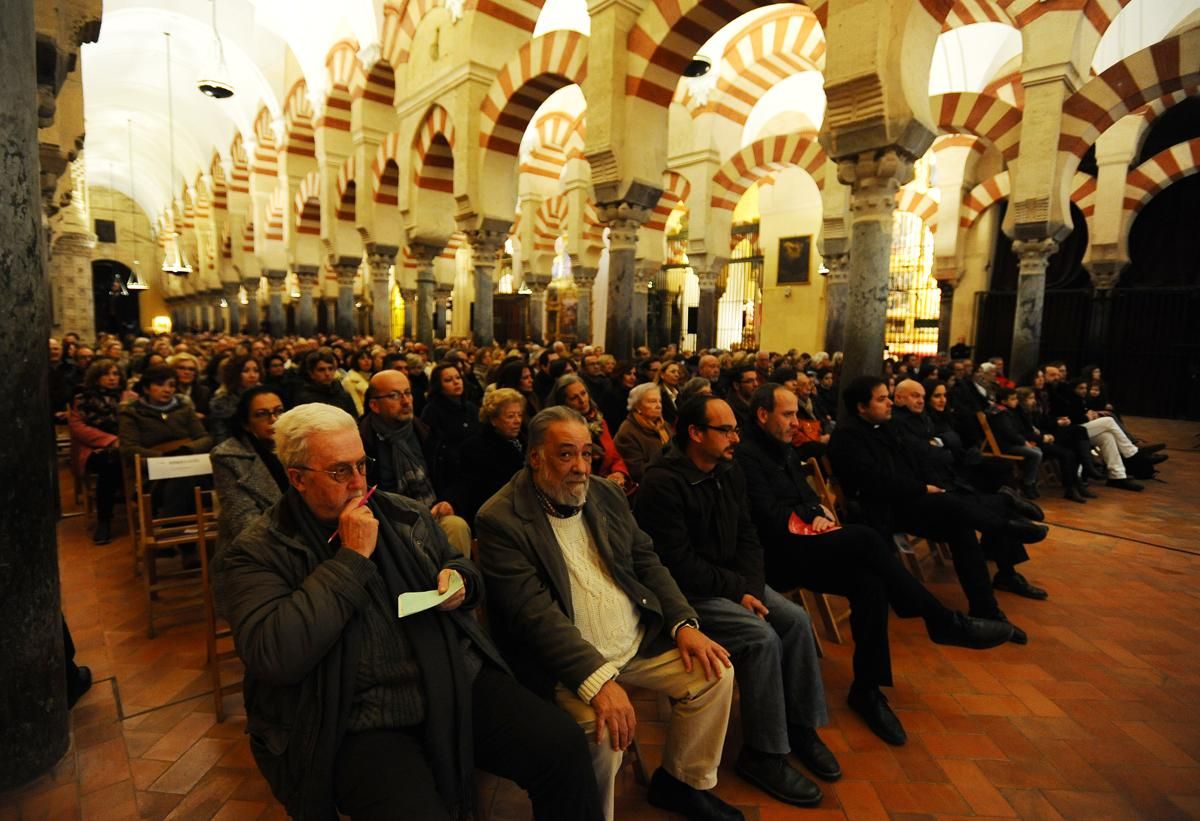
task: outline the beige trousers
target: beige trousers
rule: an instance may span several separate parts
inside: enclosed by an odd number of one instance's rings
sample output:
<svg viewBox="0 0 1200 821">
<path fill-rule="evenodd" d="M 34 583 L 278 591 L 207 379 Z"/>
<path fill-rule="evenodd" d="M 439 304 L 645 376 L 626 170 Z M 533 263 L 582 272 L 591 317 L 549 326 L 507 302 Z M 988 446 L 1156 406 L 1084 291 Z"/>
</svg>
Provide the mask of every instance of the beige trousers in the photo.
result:
<svg viewBox="0 0 1200 821">
<path fill-rule="evenodd" d="M 724 669 L 721 678 L 708 682 L 700 665 L 694 662 L 691 674 L 685 670 L 679 650 L 674 649 L 652 658 L 635 657 L 619 672 L 618 683 L 665 693 L 671 699 L 672 713 L 663 756 L 663 770 L 695 789 L 706 790 L 715 786 L 726 733 L 733 692 L 734 669 Z M 624 754 L 620 751 L 614 751 L 607 736 L 597 745 L 596 738 L 595 711 L 560 683 L 555 692 L 556 702 L 570 714 L 587 735 L 606 819 L 613 819 L 615 779 Z"/>
<path fill-rule="evenodd" d="M 451 546 L 464 557 L 471 558 L 472 533 L 468 524 L 463 518 L 455 515 L 448 515 L 435 520 L 446 536 Z"/>
</svg>

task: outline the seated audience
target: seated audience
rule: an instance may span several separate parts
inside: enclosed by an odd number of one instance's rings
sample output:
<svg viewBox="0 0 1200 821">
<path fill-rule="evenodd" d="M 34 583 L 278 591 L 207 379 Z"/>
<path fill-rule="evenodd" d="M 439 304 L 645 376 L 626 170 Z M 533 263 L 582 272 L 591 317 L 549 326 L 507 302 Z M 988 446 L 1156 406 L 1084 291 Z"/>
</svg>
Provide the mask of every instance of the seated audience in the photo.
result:
<svg viewBox="0 0 1200 821">
<path fill-rule="evenodd" d="M 211 454 L 214 484 L 220 504 L 218 519 L 218 550 L 228 545 L 256 518 L 281 499 L 288 486 L 286 472 L 275 451 L 274 432 L 275 422 L 284 412 L 283 400 L 267 386 L 257 386 L 245 390 L 240 396 L 230 437 L 213 448 Z"/>
<path fill-rule="evenodd" d="M 815 386 L 812 380 L 806 373 L 796 372 L 794 392 L 797 398 L 797 424 L 792 443 L 802 459 L 822 457 L 826 451 L 830 436 L 827 430 L 832 426 L 819 415 L 819 406 L 814 397 Z"/>
<path fill-rule="evenodd" d="M 327 404 L 303 404 L 276 421 L 277 451 L 291 485 L 281 501 L 250 525 L 214 561 L 214 587 L 220 611 L 229 619 L 245 670 L 244 690 L 252 754 L 277 798 L 295 818 L 459 818 L 472 811 L 474 767 L 511 779 L 528 791 L 538 818 L 599 819 L 599 803 L 582 736 L 570 720 L 516 683 L 479 623 L 467 611 L 482 599 L 483 581 L 470 561 L 451 548 L 423 506 L 388 492 L 375 493 L 365 505 L 367 459 L 353 417 Z M 433 609 L 397 619 L 399 594 L 462 586 Z"/>
<path fill-rule="evenodd" d="M 437 458 L 438 440 L 428 425 L 414 416 L 412 391 L 406 375 L 397 370 L 385 370 L 373 376 L 366 395 L 368 412 L 359 425 L 361 439 L 368 456 L 368 481 L 372 486 L 410 498 L 427 509 L 444 532 L 451 545 L 464 555 L 470 556 L 471 535 L 470 528 L 438 489 L 449 489 L 451 484 L 439 485 L 430 468 L 431 461 Z"/>
<path fill-rule="evenodd" d="M 634 507 L 638 524 L 653 541 L 655 550 L 697 613 L 706 632 L 727 649 L 737 669 L 744 743 L 734 768 L 739 775 L 777 799 L 798 806 L 813 806 L 823 798 L 820 788 L 788 763 L 790 751 L 816 776 L 830 781 L 841 777 L 840 766 L 815 729 L 828 723 L 823 683 L 809 616 L 803 609 L 766 584 L 762 549 L 751 519 L 745 477 L 732 458 L 739 434 L 735 413 L 723 399 L 700 396 L 681 406 L 672 445 L 664 456 L 647 470 Z"/>
<path fill-rule="evenodd" d="M 677 402 L 677 406 L 681 405 L 693 397 L 699 395 L 716 395 L 714 392 L 714 384 L 705 377 L 698 376 L 690 379 L 681 388 Z"/>
<path fill-rule="evenodd" d="M 211 397 L 211 393 L 208 388 L 199 378 L 199 361 L 187 351 L 172 355 L 166 361 L 175 371 L 178 395 L 187 397 L 192 403 L 196 410 L 197 414 L 202 420 L 206 418 L 209 412 L 209 404 Z"/>
<path fill-rule="evenodd" d="M 307 353 L 300 366 L 300 378 L 293 383 L 290 392 L 291 407 L 312 403 L 321 403 L 340 408 L 352 416 L 356 416 L 356 408 L 353 400 L 338 380 L 337 375 L 339 365 L 337 357 L 331 348 L 322 347 Z"/>
<path fill-rule="evenodd" d="M 122 399 L 122 374 L 114 361 L 107 359 L 95 360 L 84 376 L 81 393 L 76 396 L 68 421 L 73 447 L 73 466 L 76 476 L 82 476 L 86 473 L 96 474 L 96 514 L 97 522 L 92 539 L 97 546 L 111 542 L 111 520 L 116 498 L 122 484 L 118 412 Z"/>
<path fill-rule="evenodd" d="M 470 524 L 484 503 L 503 487 L 524 466 L 525 454 L 523 435 L 526 400 L 520 392 L 511 388 L 497 388 L 485 395 L 480 414 L 481 425 L 479 431 L 464 442 L 462 450 L 468 463 L 460 467 L 457 489 L 450 494 L 458 501 L 458 511 Z"/>
<path fill-rule="evenodd" d="M 759 376 L 752 364 L 742 364 L 733 370 L 730 389 L 724 397 L 736 416 L 739 427 L 746 427 L 750 424 L 751 418 L 749 407 L 749 401 L 754 391 L 759 385 Z"/>
<path fill-rule="evenodd" d="M 1096 498 L 1096 494 L 1090 491 L 1081 473 L 1078 455 L 1074 449 L 1064 447 L 1057 443 L 1053 434 L 1043 432 L 1037 425 L 1040 421 L 1038 398 L 1033 388 L 1023 387 L 1016 390 L 1017 401 L 1016 420 L 1019 433 L 1028 441 L 1036 442 L 1045 457 L 1058 463 L 1064 489 L 1064 497 L 1078 503 L 1086 503 L 1087 498 Z"/>
<path fill-rule="evenodd" d="M 634 388 L 629 393 L 627 416 L 614 439 L 615 446 L 629 470 L 630 478 L 635 482 L 640 482 L 647 467 L 661 456 L 664 446 L 670 441 L 670 431 L 663 417 L 662 392 L 651 383 L 645 383 Z"/>
<path fill-rule="evenodd" d="M 818 417 L 828 429 L 832 429 L 832 424 L 836 421 L 838 414 L 837 388 L 836 375 L 832 367 L 821 367 L 815 371 L 815 385 L 814 408 Z M 813 359 L 814 365 L 823 354 L 819 352 Z"/>
<path fill-rule="evenodd" d="M 356 409 L 356 415 L 361 417 L 365 409 L 365 396 L 374 368 L 375 361 L 372 351 L 368 348 L 362 348 L 354 354 L 349 364 L 351 365 L 341 382 L 343 388 L 353 401 Z"/>
<path fill-rule="evenodd" d="M 221 386 L 211 399 L 207 426 L 215 444 L 222 442 L 232 435 L 233 423 L 240 397 L 243 392 L 260 384 L 261 372 L 257 361 L 247 355 L 239 355 L 229 359 L 221 371 Z"/>
<path fill-rule="evenodd" d="M 613 482 L 623 489 L 632 490 L 626 486 L 630 471 L 617 449 L 603 415 L 591 400 L 586 386 L 578 376 L 567 374 L 558 380 L 548 401 L 548 405 L 565 405 L 583 416 L 596 446 L 591 452 L 594 460 L 593 473 Z"/>
<path fill-rule="evenodd" d="M 659 374 L 659 383 L 663 418 L 667 424 L 673 426 L 677 413 L 676 409 L 678 401 L 679 392 L 685 378 L 685 372 L 683 366 L 679 362 L 669 361 L 664 364 Z"/>
<path fill-rule="evenodd" d="M 503 364 L 497 374 L 494 387 L 512 389 L 518 391 L 525 400 L 524 406 L 525 424 L 542 409 L 543 401 L 534 388 L 533 368 L 517 358 Z"/>
<path fill-rule="evenodd" d="M 614 818 L 614 778 L 636 731 L 637 717 L 624 687 L 636 685 L 668 694 L 673 709 L 660 767 L 653 775 L 648 796 L 651 805 L 696 819 L 740 819 L 743 815 L 713 795 L 734 685 L 727 652 L 701 632 L 695 613 L 655 554 L 651 539 L 638 528 L 619 489 L 607 482 L 591 481 L 593 437 L 582 417 L 569 407 L 551 406 L 535 416 L 529 427 L 528 465 L 482 507 L 476 519 L 482 565 L 489 587 L 490 626 L 521 679 L 534 691 L 556 701 L 586 732 L 606 818 Z"/>
<path fill-rule="evenodd" d="M 1016 389 L 1001 387 L 996 390 L 996 407 L 987 420 L 1002 453 L 1023 457 L 1020 468 L 1022 476 L 1021 482 L 1022 494 L 1028 499 L 1038 499 L 1037 481 L 1043 457 L 1036 430 L 1029 427 L 1019 408 L 1019 399 Z"/>
<path fill-rule="evenodd" d="M 868 526 L 851 524 L 839 527 L 833 513 L 823 506 L 806 479 L 800 456 L 791 445 L 797 423 L 797 400 L 794 392 L 774 383 L 757 388 L 751 402 L 755 425 L 744 434 L 734 456 L 745 477 L 751 512 L 765 555 L 766 580 L 774 589 L 787 590 L 797 587 L 848 597 L 854 641 L 853 679 L 847 702 L 882 739 L 892 744 L 905 744 L 906 733 L 879 688 L 893 685 L 887 625 L 889 604 L 900 618 L 921 617 L 932 642 L 983 649 L 1010 641 L 1011 625 L 969 618 L 944 606 L 901 565 L 889 544 Z M 796 518 L 812 531 L 799 536 L 791 529 Z"/>
<path fill-rule="evenodd" d="M 428 465 L 434 485 L 439 488 L 450 488 L 456 482 L 460 465 L 460 455 L 462 444 L 479 429 L 479 406 L 465 397 L 465 386 L 458 367 L 446 362 L 434 367 L 429 376 L 429 394 L 420 418 L 432 436 L 431 456 Z"/>
<path fill-rule="evenodd" d="M 978 496 L 967 492 L 951 492 L 931 481 L 921 460 L 905 445 L 891 423 L 892 403 L 881 377 L 862 376 L 852 381 L 843 392 L 848 418 L 833 433 L 828 454 L 856 519 L 872 526 L 886 539 L 901 534 L 911 534 L 947 542 L 953 555 L 955 571 L 969 604 L 969 615 L 976 618 L 1007 621 L 994 596 L 993 586 L 1035 599 L 1046 598 L 1046 592 L 1033 586 L 1014 567 L 1029 558 L 1022 543 L 1043 540 L 1048 530 L 1014 514 L 1012 497 L 1002 494 Z M 1014 625 L 1011 642 L 1027 644 L 1027 635 Z M 989 582 L 987 559 L 997 562 L 997 576 Z M 984 533 L 984 546 L 976 536 L 976 530 Z"/>
</svg>

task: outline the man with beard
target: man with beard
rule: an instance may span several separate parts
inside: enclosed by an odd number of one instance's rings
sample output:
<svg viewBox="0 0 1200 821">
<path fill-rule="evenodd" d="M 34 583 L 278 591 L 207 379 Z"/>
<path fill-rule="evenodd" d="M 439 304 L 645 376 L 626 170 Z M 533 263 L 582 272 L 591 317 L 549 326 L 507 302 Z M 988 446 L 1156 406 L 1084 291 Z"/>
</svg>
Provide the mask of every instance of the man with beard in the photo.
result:
<svg viewBox="0 0 1200 821">
<path fill-rule="evenodd" d="M 652 805 L 696 819 L 740 819 L 743 815 L 712 794 L 728 721 L 733 677 L 727 652 L 700 631 L 696 615 L 666 569 L 659 562 L 649 537 L 635 524 L 621 489 L 604 479 L 590 480 L 593 440 L 582 416 L 566 406 L 553 406 L 538 413 L 529 424 L 528 465 L 482 507 L 476 518 L 482 567 L 489 586 L 490 628 L 519 678 L 535 692 L 553 698 L 589 734 L 596 777 L 608 819 L 612 819 L 614 784 L 622 753 L 632 741 L 637 719 L 624 686 L 633 685 L 667 693 L 673 710 L 660 769 L 653 774 L 648 797 Z"/>
</svg>

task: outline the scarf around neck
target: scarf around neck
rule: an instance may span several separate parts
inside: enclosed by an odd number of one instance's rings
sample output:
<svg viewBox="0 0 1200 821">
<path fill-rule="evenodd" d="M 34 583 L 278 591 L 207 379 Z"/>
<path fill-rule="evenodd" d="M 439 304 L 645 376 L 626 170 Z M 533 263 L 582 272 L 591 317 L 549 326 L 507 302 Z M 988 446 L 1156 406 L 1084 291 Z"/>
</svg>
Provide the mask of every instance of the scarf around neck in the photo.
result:
<svg viewBox="0 0 1200 821">
<path fill-rule="evenodd" d="M 670 439 L 670 434 L 665 423 L 661 418 L 655 422 L 644 417 L 639 411 L 635 411 L 629 416 L 638 427 L 647 432 L 658 436 L 664 446 Z"/>
</svg>

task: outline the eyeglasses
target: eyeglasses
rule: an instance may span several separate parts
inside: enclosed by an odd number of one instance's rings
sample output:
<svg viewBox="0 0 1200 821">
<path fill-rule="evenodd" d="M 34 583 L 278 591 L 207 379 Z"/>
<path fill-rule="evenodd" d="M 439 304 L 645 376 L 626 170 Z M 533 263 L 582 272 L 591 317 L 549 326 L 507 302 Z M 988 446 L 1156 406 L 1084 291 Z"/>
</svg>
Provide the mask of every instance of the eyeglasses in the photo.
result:
<svg viewBox="0 0 1200 821">
<path fill-rule="evenodd" d="M 339 484 L 347 484 L 355 473 L 365 477 L 367 473 L 368 466 L 376 461 L 370 457 L 366 457 L 353 464 L 339 464 L 327 469 L 317 469 L 300 465 L 291 467 L 301 470 L 324 473 Z"/>
<path fill-rule="evenodd" d="M 412 398 L 414 394 L 410 389 L 406 391 L 393 391 L 377 394 L 371 398 L 381 400 L 385 399 L 392 400 L 397 400 L 403 398 Z"/>
<path fill-rule="evenodd" d="M 735 436 L 740 437 L 742 432 L 740 426 L 730 425 L 714 425 L 702 424 L 693 426 L 698 428 L 716 431 L 727 437 Z"/>
<path fill-rule="evenodd" d="M 251 414 L 252 418 L 257 419 L 268 419 L 266 418 L 276 419 L 280 417 L 286 410 L 281 406 L 268 409 L 262 409 L 255 411 Z"/>
</svg>

